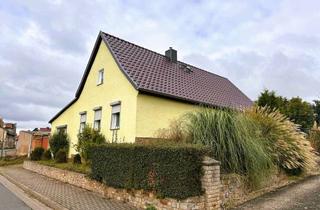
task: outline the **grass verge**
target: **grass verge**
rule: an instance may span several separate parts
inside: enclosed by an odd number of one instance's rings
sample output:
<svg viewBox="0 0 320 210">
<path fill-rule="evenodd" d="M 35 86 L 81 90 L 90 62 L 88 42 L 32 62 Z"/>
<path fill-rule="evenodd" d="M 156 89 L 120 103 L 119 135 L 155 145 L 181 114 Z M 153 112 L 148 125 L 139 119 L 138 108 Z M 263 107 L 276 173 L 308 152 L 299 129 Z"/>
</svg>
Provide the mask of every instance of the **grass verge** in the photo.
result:
<svg viewBox="0 0 320 210">
<path fill-rule="evenodd" d="M 89 174 L 90 172 L 90 166 L 85 164 L 74 164 L 70 161 L 66 163 L 57 163 L 53 160 L 39 160 L 41 161 L 37 161 L 37 163 L 53 167 L 61 169 L 66 170 L 72 171 L 84 174 Z"/>
<path fill-rule="evenodd" d="M 22 164 L 23 162 L 26 158 L 25 156 L 20 156 L 22 157 L 12 157 L 0 158 L 0 167 L 7 166 L 11 165 Z"/>
</svg>

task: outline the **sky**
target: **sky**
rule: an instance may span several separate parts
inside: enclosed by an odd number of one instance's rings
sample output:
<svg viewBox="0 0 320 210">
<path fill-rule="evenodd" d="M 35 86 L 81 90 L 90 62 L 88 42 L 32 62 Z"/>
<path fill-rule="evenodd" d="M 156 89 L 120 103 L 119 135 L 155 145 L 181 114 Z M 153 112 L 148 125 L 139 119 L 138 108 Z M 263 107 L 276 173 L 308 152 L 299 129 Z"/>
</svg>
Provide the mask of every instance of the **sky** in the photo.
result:
<svg viewBox="0 0 320 210">
<path fill-rule="evenodd" d="M 171 46 L 178 51 L 178 59 L 228 78 L 254 101 L 263 89 L 275 90 L 278 94 L 288 97 L 299 96 L 308 101 L 320 98 L 320 0 L 270 0 L 266 1 L 252 0 L 207 0 L 156 1 L 72 0 L 0 0 L 0 115 L 7 121 L 16 122 L 19 129 L 28 129 L 49 126 L 47 121 L 73 99 L 88 60 L 96 38 L 100 30 L 161 53 Z"/>
</svg>

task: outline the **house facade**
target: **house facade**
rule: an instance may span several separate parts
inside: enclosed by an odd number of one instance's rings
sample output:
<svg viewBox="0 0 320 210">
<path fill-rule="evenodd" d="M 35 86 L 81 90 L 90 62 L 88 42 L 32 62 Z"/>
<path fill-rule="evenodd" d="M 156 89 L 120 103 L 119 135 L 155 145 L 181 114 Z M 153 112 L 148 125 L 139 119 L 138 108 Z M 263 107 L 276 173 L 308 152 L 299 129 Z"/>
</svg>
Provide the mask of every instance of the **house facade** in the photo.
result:
<svg viewBox="0 0 320 210">
<path fill-rule="evenodd" d="M 49 121 L 52 125 L 52 132 L 59 131 L 66 131 L 71 139 L 71 153 L 74 153 L 72 145 L 77 143 L 77 135 L 87 123 L 104 134 L 109 141 L 116 142 L 133 142 L 141 138 L 152 138 L 158 129 L 168 127 L 171 121 L 177 119 L 187 112 L 197 109 L 201 105 L 216 107 L 242 108 L 251 106 L 251 100 L 246 96 L 226 78 L 208 72 L 177 60 L 177 51 L 170 48 L 165 55 L 157 53 L 100 31 L 92 53 L 74 99 Z"/>
</svg>

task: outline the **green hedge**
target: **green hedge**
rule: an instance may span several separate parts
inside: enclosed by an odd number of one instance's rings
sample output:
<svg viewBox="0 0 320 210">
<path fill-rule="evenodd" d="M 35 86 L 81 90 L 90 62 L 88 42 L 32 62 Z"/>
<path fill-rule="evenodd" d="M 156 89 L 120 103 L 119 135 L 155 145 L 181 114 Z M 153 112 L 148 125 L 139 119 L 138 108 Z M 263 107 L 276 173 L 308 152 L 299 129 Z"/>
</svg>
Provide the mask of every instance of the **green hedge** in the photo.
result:
<svg viewBox="0 0 320 210">
<path fill-rule="evenodd" d="M 181 199 L 202 194 L 201 182 L 202 170 L 202 160 L 204 155 L 210 155 L 207 148 L 189 145 L 179 146 L 123 144 L 109 144 L 90 148 L 89 154 L 92 159 L 91 166 L 92 178 L 103 182 L 108 185 L 116 188 L 137 189 L 142 189 L 155 192 L 160 197 L 168 197 Z"/>
</svg>

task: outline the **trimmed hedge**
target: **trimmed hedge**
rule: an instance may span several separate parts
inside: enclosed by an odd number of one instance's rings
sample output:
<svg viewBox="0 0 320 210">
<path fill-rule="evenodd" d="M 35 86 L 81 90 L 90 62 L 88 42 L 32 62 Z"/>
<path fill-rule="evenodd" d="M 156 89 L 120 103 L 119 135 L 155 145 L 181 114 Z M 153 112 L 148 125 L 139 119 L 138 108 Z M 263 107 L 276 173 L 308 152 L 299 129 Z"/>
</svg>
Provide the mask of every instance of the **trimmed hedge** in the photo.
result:
<svg viewBox="0 0 320 210">
<path fill-rule="evenodd" d="M 91 177 L 108 185 L 116 188 L 137 189 L 142 189 L 155 192 L 160 197 L 169 197 L 179 199 L 200 195 L 203 193 L 201 187 L 202 165 L 203 156 L 207 155 L 211 156 L 209 150 L 206 148 L 193 145 L 174 146 L 164 145 L 148 145 L 126 144 L 109 144 L 105 145 L 91 147 L 89 151 L 90 158 L 92 159 L 91 166 Z"/>
</svg>

